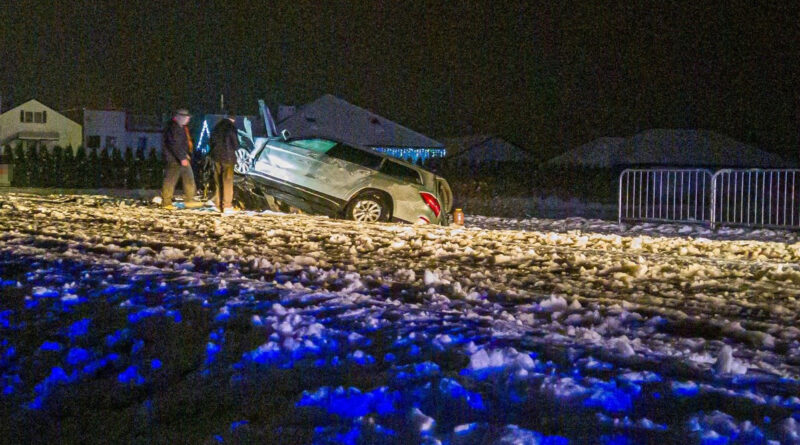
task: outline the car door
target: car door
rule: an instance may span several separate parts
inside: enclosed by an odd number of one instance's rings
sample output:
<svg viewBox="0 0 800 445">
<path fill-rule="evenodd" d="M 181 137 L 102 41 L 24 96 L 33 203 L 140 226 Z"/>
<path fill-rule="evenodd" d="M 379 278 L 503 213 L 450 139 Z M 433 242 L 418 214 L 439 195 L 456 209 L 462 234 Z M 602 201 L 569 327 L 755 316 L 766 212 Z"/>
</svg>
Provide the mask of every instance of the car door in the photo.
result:
<svg viewBox="0 0 800 445">
<path fill-rule="evenodd" d="M 327 193 L 339 199 L 347 199 L 352 192 L 360 187 L 371 177 L 375 175 L 384 160 L 381 156 L 343 143 L 337 143 L 336 145 L 328 149 L 321 158 L 318 171 L 312 173 L 317 177 Z"/>
</svg>

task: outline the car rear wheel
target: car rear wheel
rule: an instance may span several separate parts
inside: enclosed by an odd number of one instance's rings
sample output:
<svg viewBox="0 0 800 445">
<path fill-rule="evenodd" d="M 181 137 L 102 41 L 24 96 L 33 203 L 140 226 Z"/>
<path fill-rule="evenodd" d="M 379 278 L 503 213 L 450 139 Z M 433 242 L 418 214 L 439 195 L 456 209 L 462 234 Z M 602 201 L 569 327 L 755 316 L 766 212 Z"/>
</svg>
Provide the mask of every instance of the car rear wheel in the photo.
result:
<svg viewBox="0 0 800 445">
<path fill-rule="evenodd" d="M 346 218 L 356 221 L 369 223 L 373 222 L 384 222 L 389 220 L 389 211 L 388 206 L 379 195 L 370 193 L 360 195 L 351 201 L 347 208 Z"/>
</svg>

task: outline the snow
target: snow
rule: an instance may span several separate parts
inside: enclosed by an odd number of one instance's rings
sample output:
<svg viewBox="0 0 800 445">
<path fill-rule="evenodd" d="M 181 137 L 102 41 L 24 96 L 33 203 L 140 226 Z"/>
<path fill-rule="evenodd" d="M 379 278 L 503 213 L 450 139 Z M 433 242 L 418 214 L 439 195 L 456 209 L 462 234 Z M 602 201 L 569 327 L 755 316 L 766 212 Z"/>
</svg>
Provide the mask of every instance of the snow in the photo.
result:
<svg viewBox="0 0 800 445">
<path fill-rule="evenodd" d="M 647 441 L 684 439 L 712 443 L 798 443 L 800 375 L 800 244 L 795 233 L 736 229 L 712 232 L 700 226 L 643 224 L 620 227 L 611 222 L 581 219 L 549 220 L 467 217 L 466 227 L 379 224 L 367 225 L 310 216 L 244 212 L 231 219 L 201 211 L 164 211 L 146 204 L 114 205 L 114 201 L 29 201 L 26 196 L 7 195 L 0 207 L 0 321 L 4 336 L 0 345 L 1 399 L 20 422 L 62 418 L 60 397 L 101 387 L 115 405 L 141 404 L 140 393 L 158 407 L 169 406 L 177 382 L 187 380 L 194 391 L 210 390 L 221 400 L 234 393 L 237 401 L 196 441 L 245 434 L 274 434 L 290 425 L 309 434 L 297 442 L 482 443 L 600 443 L 632 434 Z M 154 428 L 175 426 L 156 409 L 137 421 Z M 247 409 L 270 400 L 268 420 Z M 93 420 L 104 407 L 82 406 Z"/>
</svg>

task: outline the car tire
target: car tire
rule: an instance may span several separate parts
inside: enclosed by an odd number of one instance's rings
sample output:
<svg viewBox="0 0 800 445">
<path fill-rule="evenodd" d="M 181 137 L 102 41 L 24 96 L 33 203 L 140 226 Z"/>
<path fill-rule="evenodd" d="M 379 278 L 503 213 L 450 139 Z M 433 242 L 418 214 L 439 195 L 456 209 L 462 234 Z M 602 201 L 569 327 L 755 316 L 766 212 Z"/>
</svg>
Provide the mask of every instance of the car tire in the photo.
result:
<svg viewBox="0 0 800 445">
<path fill-rule="evenodd" d="M 350 202 L 346 209 L 346 218 L 355 221 L 368 223 L 377 222 L 385 222 L 389 220 L 389 207 L 382 196 L 376 193 L 364 193 L 359 195 Z"/>
</svg>

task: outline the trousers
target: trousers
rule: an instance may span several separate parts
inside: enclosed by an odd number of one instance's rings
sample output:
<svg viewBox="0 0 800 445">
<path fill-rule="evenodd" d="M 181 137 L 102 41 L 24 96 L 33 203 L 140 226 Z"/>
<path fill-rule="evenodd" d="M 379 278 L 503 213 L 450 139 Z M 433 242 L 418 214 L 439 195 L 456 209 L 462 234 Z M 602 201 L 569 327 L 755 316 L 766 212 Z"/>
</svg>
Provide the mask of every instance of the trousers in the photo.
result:
<svg viewBox="0 0 800 445">
<path fill-rule="evenodd" d="M 214 203 L 220 210 L 224 210 L 226 208 L 232 208 L 233 192 L 233 187 L 234 163 L 223 163 L 214 161 L 214 178 L 215 186 Z"/>
<path fill-rule="evenodd" d="M 161 193 L 163 205 L 168 205 L 172 203 L 173 196 L 175 188 L 179 179 L 182 181 L 185 202 L 194 201 L 195 197 L 196 189 L 193 172 L 191 166 L 183 166 L 179 164 L 167 162 L 164 171 L 164 179 Z"/>
</svg>

